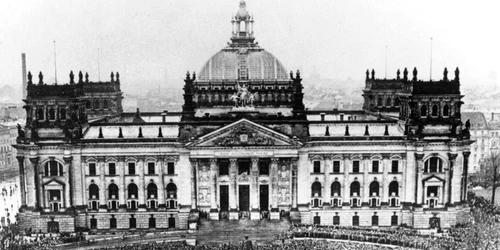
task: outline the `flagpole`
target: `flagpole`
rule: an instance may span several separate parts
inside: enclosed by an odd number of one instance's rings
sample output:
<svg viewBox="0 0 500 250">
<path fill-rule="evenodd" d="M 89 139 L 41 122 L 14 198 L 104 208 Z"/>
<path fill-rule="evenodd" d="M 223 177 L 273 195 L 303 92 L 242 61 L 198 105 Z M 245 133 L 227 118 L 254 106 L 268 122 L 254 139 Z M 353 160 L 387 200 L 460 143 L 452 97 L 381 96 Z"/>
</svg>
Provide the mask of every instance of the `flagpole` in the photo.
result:
<svg viewBox="0 0 500 250">
<path fill-rule="evenodd" d="M 432 65 L 433 49 L 433 39 L 431 36 L 431 41 L 430 56 L 430 80 L 432 80 Z"/>
<path fill-rule="evenodd" d="M 57 84 L 57 70 L 56 55 L 56 43 L 54 39 L 53 41 L 54 57 L 55 74 L 55 84 Z"/>
</svg>

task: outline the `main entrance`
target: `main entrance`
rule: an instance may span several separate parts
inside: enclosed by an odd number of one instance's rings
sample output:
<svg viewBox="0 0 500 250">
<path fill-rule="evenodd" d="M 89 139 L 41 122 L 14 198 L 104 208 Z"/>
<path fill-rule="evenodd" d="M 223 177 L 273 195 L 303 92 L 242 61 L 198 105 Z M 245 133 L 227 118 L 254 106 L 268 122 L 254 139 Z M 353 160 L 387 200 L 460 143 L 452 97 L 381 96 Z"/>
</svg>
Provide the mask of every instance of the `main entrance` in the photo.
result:
<svg viewBox="0 0 500 250">
<path fill-rule="evenodd" d="M 249 211 L 249 205 L 250 201 L 249 200 L 250 198 L 249 185 L 239 185 L 239 210 L 242 211 Z"/>
<path fill-rule="evenodd" d="M 259 193 L 260 201 L 259 203 L 261 212 L 262 211 L 268 211 L 269 205 L 269 186 L 267 185 L 260 185 Z"/>
<path fill-rule="evenodd" d="M 219 191 L 220 197 L 220 207 L 221 211 L 229 211 L 229 196 L 228 185 L 220 185 L 220 193 Z"/>
</svg>

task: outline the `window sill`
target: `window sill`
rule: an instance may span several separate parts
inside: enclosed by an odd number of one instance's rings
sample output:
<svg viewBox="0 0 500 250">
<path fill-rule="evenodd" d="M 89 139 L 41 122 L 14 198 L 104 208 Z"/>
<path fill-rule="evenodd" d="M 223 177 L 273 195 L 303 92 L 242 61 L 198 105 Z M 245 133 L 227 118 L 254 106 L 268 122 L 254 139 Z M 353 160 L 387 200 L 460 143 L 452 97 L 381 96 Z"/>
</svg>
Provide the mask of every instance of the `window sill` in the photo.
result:
<svg viewBox="0 0 500 250">
<path fill-rule="evenodd" d="M 324 172 L 312 172 L 309 174 L 314 175 L 324 175 Z"/>
</svg>

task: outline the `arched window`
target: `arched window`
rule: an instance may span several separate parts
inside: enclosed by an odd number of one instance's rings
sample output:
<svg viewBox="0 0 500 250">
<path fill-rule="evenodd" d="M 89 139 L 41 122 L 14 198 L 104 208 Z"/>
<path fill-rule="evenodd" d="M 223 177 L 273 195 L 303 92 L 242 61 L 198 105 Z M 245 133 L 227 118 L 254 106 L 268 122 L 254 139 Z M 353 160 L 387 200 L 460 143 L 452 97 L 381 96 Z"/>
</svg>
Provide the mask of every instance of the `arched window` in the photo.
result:
<svg viewBox="0 0 500 250">
<path fill-rule="evenodd" d="M 45 166 L 45 176 L 63 176 L 63 165 L 60 163 L 54 160 L 52 160 L 48 162 L 47 163 Z"/>
<path fill-rule="evenodd" d="M 321 184 L 319 182 L 315 182 L 312 184 L 311 191 L 312 191 L 311 194 L 312 197 L 321 197 L 322 193 L 321 195 Z"/>
<path fill-rule="evenodd" d="M 437 157 L 432 157 L 426 161 L 424 167 L 424 172 L 432 172 L 430 173 L 438 172 L 442 172 L 443 164 L 441 159 Z"/>
<path fill-rule="evenodd" d="M 444 105 L 443 110 L 443 116 L 449 116 L 449 105 Z"/>
<path fill-rule="evenodd" d="M 156 184 L 152 183 L 150 183 L 147 187 L 147 197 L 148 199 L 152 199 L 157 198 L 158 194 L 158 190 Z"/>
<path fill-rule="evenodd" d="M 391 104 L 392 100 L 389 96 L 389 98 L 387 98 L 386 102 L 386 106 L 389 107 L 393 106 Z"/>
<path fill-rule="evenodd" d="M 379 190 L 380 186 L 378 182 L 376 181 L 374 181 L 370 184 L 369 189 L 369 195 L 372 196 L 379 196 Z"/>
<path fill-rule="evenodd" d="M 394 101 L 394 105 L 395 107 L 399 107 L 400 105 L 400 99 L 399 98 L 395 98 Z"/>
<path fill-rule="evenodd" d="M 137 199 L 138 197 L 138 188 L 136 184 L 132 183 L 130 184 L 129 184 L 127 189 L 128 191 L 128 198 L 131 199 Z"/>
<path fill-rule="evenodd" d="M 351 183 L 350 188 L 350 196 L 360 196 L 360 186 L 359 182 L 355 181 L 356 182 Z"/>
<path fill-rule="evenodd" d="M 420 111 L 421 116 L 427 116 L 427 107 L 426 105 L 422 105 Z"/>
<path fill-rule="evenodd" d="M 97 100 L 94 100 L 94 103 L 93 108 L 95 109 L 99 109 L 100 107 L 100 105 L 99 100 L 95 99 Z"/>
<path fill-rule="evenodd" d="M 113 183 L 108 186 L 108 199 L 118 199 L 118 190 L 119 190 L 117 185 Z"/>
<path fill-rule="evenodd" d="M 433 105 L 432 108 L 432 116 L 438 116 L 439 114 L 438 110 L 438 106 L 437 105 Z"/>
<path fill-rule="evenodd" d="M 177 188 L 175 184 L 173 183 L 169 183 L 166 188 L 167 192 L 167 198 L 171 198 L 173 199 L 177 198 Z"/>
<path fill-rule="evenodd" d="M 397 181 L 392 181 L 389 185 L 389 196 L 399 196 L 399 186 Z"/>
<path fill-rule="evenodd" d="M 95 184 L 91 184 L 89 187 L 89 199 L 99 199 L 99 187 Z"/>
<path fill-rule="evenodd" d="M 103 107 L 104 109 L 108 109 L 108 100 L 104 100 L 103 103 Z"/>
<path fill-rule="evenodd" d="M 61 108 L 60 111 L 60 118 L 61 120 L 65 120 L 66 118 L 66 110 L 65 108 Z"/>
<path fill-rule="evenodd" d="M 37 114 L 38 120 L 44 120 L 44 110 L 40 108 L 38 109 L 37 110 Z"/>
<path fill-rule="evenodd" d="M 51 120 L 55 120 L 55 110 L 52 108 L 50 108 L 49 111 L 49 119 Z"/>
<path fill-rule="evenodd" d="M 331 196 L 333 197 L 342 196 L 341 193 L 341 184 L 337 181 L 336 181 L 332 183 L 331 188 Z"/>
<path fill-rule="evenodd" d="M 383 106 L 383 101 L 382 97 L 378 97 L 377 101 L 378 99 L 377 104 L 379 106 Z"/>
</svg>

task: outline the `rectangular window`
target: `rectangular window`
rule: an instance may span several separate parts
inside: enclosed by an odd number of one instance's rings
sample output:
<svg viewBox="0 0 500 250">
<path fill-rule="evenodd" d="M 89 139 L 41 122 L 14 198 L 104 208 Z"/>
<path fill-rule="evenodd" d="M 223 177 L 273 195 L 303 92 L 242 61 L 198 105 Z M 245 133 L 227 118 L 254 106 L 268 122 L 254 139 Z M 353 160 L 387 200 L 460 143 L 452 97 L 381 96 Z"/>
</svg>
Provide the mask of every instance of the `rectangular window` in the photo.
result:
<svg viewBox="0 0 500 250">
<path fill-rule="evenodd" d="M 262 175 L 269 175 L 269 161 L 267 160 L 262 160 L 260 161 L 259 162 L 259 174 Z"/>
<path fill-rule="evenodd" d="M 134 229 L 136 228 L 136 218 L 132 217 L 133 218 L 129 218 L 129 228 Z"/>
<path fill-rule="evenodd" d="M 395 160 L 393 161 L 392 162 L 392 173 L 398 173 L 399 169 L 398 171 L 398 167 L 399 161 Z"/>
<path fill-rule="evenodd" d="M 133 162 L 129 162 L 128 165 L 128 174 L 131 175 L 135 175 L 135 163 Z"/>
<path fill-rule="evenodd" d="M 171 175 L 175 174 L 175 167 L 174 162 L 168 162 L 167 165 L 167 174 Z"/>
<path fill-rule="evenodd" d="M 372 226 L 378 226 L 378 223 L 379 219 L 377 215 L 373 215 L 372 218 Z"/>
<path fill-rule="evenodd" d="M 91 220 L 90 218 L 91 229 L 97 229 L 97 219 L 93 218 Z"/>
<path fill-rule="evenodd" d="M 108 169 L 109 175 L 116 175 L 116 164 L 114 163 L 108 163 Z"/>
<path fill-rule="evenodd" d="M 96 163 L 89 163 L 89 175 L 94 176 L 96 175 Z"/>
<path fill-rule="evenodd" d="M 334 216 L 333 219 L 333 225 L 340 225 L 340 216 Z"/>
<path fill-rule="evenodd" d="M 359 173 L 360 171 L 360 161 L 353 161 L 353 168 L 352 172 L 355 173 Z"/>
<path fill-rule="evenodd" d="M 117 219 L 112 216 L 112 218 L 110 220 L 110 228 L 112 229 L 116 229 L 117 227 Z"/>
<path fill-rule="evenodd" d="M 150 217 L 152 218 L 149 218 L 149 228 L 156 228 L 156 219 L 154 217 Z"/>
<path fill-rule="evenodd" d="M 244 173 L 246 173 L 248 176 L 250 173 L 250 161 L 240 161 L 242 162 L 238 162 L 238 175 L 240 175 Z"/>
<path fill-rule="evenodd" d="M 333 161 L 333 173 L 340 173 L 340 161 Z"/>
<path fill-rule="evenodd" d="M 150 175 L 154 175 L 155 173 L 155 163 L 153 162 L 148 162 L 148 174 Z"/>
<path fill-rule="evenodd" d="M 355 226 L 359 226 L 359 217 L 360 216 L 357 215 L 353 216 L 352 221 L 352 225 Z"/>
<path fill-rule="evenodd" d="M 319 161 L 314 161 L 313 164 L 314 164 L 313 167 L 313 172 L 316 173 L 320 173 L 321 171 L 321 162 Z"/>
<path fill-rule="evenodd" d="M 372 161 L 372 172 L 374 173 L 378 173 L 379 171 L 379 161 Z"/>
<path fill-rule="evenodd" d="M 226 159 L 225 161 L 220 161 L 219 164 L 219 175 L 221 176 L 225 176 L 229 175 L 229 163 Z"/>
<path fill-rule="evenodd" d="M 392 217 L 391 215 L 391 226 L 397 226 L 398 224 L 398 217 L 397 215 L 393 215 Z"/>
</svg>

